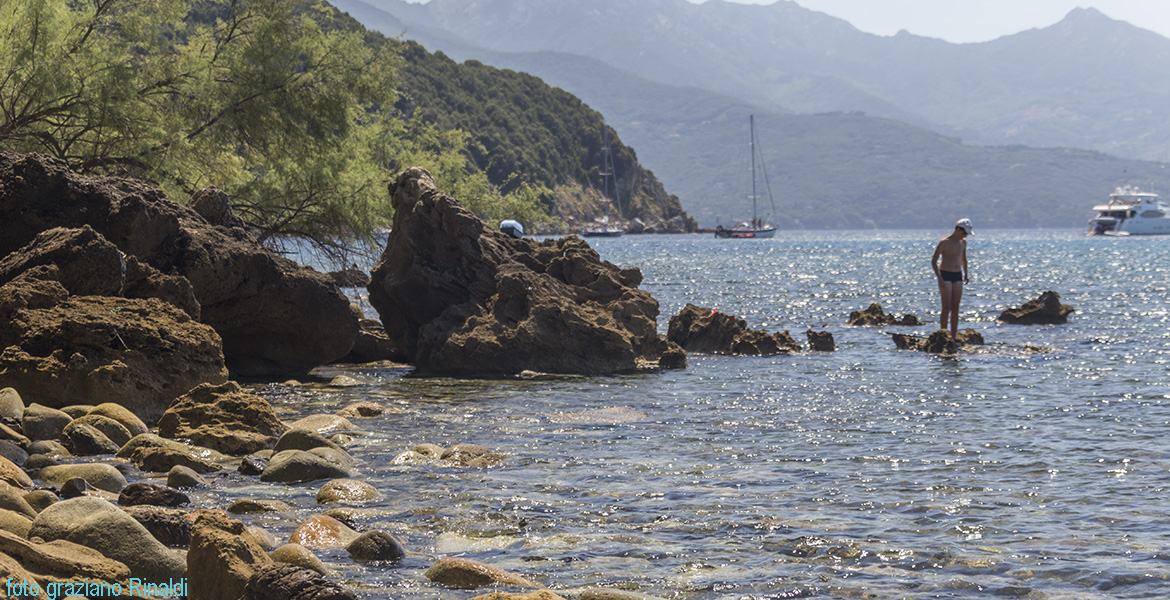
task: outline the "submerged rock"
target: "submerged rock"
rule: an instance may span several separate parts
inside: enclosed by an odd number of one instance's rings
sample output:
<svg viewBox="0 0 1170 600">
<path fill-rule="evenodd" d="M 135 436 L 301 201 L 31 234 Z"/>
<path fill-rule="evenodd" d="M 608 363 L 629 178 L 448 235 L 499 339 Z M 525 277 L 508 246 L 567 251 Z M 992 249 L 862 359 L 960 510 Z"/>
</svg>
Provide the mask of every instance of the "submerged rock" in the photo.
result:
<svg viewBox="0 0 1170 600">
<path fill-rule="evenodd" d="M 1060 297 L 1058 293 L 1053 291 L 1045 291 L 1037 298 L 1027 302 L 1019 307 L 1003 311 L 997 319 L 1003 323 L 1028 325 L 1047 324 L 1063 324 L 1067 322 L 1067 316 L 1076 310 L 1073 306 L 1060 304 Z"/>
<path fill-rule="evenodd" d="M 891 325 L 900 326 L 921 326 L 922 324 L 915 315 L 906 314 L 899 318 L 892 314 L 886 314 L 883 309 L 880 303 L 871 303 L 865 310 L 851 312 L 848 324 L 852 326 L 887 326 Z"/>
<path fill-rule="evenodd" d="M 605 261 L 584 241 L 574 236 L 553 240 L 515 239 L 486 225 L 452 198 L 440 192 L 427 171 L 415 167 L 404 171 L 390 187 L 395 213 L 391 233 L 369 285 L 370 301 L 379 315 L 389 338 L 421 372 L 456 375 L 512 375 L 528 370 L 550 373 L 624 373 L 656 365 L 670 345 L 657 334 L 658 302 L 639 287 L 642 274 L 636 269 L 621 269 Z"/>
<path fill-rule="evenodd" d="M 801 348 L 787 331 L 770 334 L 764 331 L 748 329 L 745 320 L 711 309 L 687 304 L 679 313 L 670 319 L 667 338 L 689 352 L 765 356 L 798 352 Z"/>
</svg>

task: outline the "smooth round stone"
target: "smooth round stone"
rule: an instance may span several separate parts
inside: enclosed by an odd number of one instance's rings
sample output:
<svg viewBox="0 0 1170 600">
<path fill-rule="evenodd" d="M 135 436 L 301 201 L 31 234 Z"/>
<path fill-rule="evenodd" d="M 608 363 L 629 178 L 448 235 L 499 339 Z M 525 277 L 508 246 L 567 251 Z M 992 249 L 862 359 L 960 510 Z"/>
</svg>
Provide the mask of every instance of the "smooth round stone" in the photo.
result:
<svg viewBox="0 0 1170 600">
<path fill-rule="evenodd" d="M 300 450 L 287 450 L 274 455 L 261 475 L 260 480 L 264 482 L 283 483 L 298 483 L 323 479 L 330 479 L 348 477 L 350 473 L 344 467 L 312 453 Z"/>
<path fill-rule="evenodd" d="M 146 482 L 136 482 L 126 486 L 119 494 L 118 503 L 123 506 L 149 505 L 174 508 L 190 504 L 190 498 L 185 494 L 173 488 L 163 485 Z"/>
<path fill-rule="evenodd" d="M 26 437 L 33 441 L 42 440 L 57 440 L 65 427 L 74 419 L 65 412 L 34 403 L 26 408 L 22 417 L 22 429 Z"/>
<path fill-rule="evenodd" d="M 22 419 L 25 408 L 24 403 L 18 391 L 10 387 L 0 389 L 0 418 Z"/>
<path fill-rule="evenodd" d="M 4 457 L 19 466 L 23 466 L 29 457 L 29 453 L 14 442 L 7 440 L 0 440 L 0 456 Z"/>
<path fill-rule="evenodd" d="M 399 561 L 406 557 L 406 550 L 401 543 L 388 533 L 378 530 L 364 532 L 356 539 L 346 545 L 346 550 L 353 559 L 363 561 Z"/>
<path fill-rule="evenodd" d="M 353 479 L 335 479 L 322 486 L 317 494 L 316 499 L 319 504 L 344 503 L 362 503 L 377 500 L 381 495 L 375 487 L 365 482 Z"/>
<path fill-rule="evenodd" d="M 95 407 L 86 414 L 89 415 L 97 415 L 107 417 L 116 421 L 124 427 L 132 437 L 149 432 L 149 429 L 142 420 L 137 417 L 134 413 L 124 406 L 114 403 L 104 403 Z"/>
<path fill-rule="evenodd" d="M 57 495 L 51 491 L 42 489 L 29 492 L 24 496 L 25 501 L 30 505 L 35 512 L 39 513 L 49 506 L 59 501 Z"/>
<path fill-rule="evenodd" d="M 270 557 L 277 562 L 293 565 L 311 570 L 326 576 L 331 575 L 331 572 L 321 560 L 307 548 L 299 544 L 290 543 L 281 546 L 277 548 L 270 553 Z"/>
<path fill-rule="evenodd" d="M 95 408 L 93 405 L 71 405 L 59 409 L 64 413 L 68 414 L 71 418 L 75 419 L 85 415 Z"/>
<path fill-rule="evenodd" d="M 194 470 L 188 467 L 181 465 L 174 465 L 167 474 L 167 485 L 173 488 L 194 488 L 207 486 L 207 481 Z"/>
<path fill-rule="evenodd" d="M 27 489 L 32 488 L 32 480 L 22 469 L 10 460 L 0 456 L 0 480 L 18 488 Z"/>
<path fill-rule="evenodd" d="M 116 494 L 120 493 L 127 484 L 125 477 L 119 470 L 110 465 L 102 463 L 82 463 L 46 467 L 37 472 L 36 478 L 52 484 L 60 486 L 70 479 L 77 478 L 82 478 L 95 488 Z"/>
<path fill-rule="evenodd" d="M 334 518 L 323 515 L 317 515 L 307 520 L 299 526 L 290 537 L 289 542 L 299 544 L 307 548 L 340 548 L 359 537 L 358 533 L 348 526 Z"/>
</svg>

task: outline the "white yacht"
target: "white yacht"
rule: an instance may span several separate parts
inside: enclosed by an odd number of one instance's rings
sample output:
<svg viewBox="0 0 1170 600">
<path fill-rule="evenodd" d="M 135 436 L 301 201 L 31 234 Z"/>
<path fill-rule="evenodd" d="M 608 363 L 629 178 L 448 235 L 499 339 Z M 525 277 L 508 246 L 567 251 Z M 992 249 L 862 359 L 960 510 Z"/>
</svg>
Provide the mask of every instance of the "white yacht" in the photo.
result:
<svg viewBox="0 0 1170 600">
<path fill-rule="evenodd" d="M 1157 194 L 1149 192 L 1141 192 L 1138 188 L 1131 186 L 1124 186 L 1116 189 L 1107 203 L 1094 206 L 1095 216 L 1089 223 L 1087 235 L 1112 235 L 1116 236 L 1170 234 L 1170 208 L 1161 202 Z"/>
</svg>

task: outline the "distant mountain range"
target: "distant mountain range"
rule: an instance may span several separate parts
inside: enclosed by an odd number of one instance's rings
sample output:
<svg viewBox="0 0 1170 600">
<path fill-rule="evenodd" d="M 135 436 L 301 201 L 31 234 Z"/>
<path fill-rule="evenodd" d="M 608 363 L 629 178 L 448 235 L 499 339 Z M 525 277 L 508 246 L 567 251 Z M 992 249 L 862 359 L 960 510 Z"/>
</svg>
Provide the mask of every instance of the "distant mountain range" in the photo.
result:
<svg viewBox="0 0 1170 600">
<path fill-rule="evenodd" d="M 1150 161 L 1170 161 L 1170 40 L 1087 9 L 1074 10 L 1061 23 L 980 44 L 957 44 L 905 34 L 885 38 L 860 32 L 845 22 L 783 0 L 769 6 L 750 6 L 711 0 L 698 6 L 683 0 L 435 0 L 423 5 L 394 0 L 334 0 L 334 4 L 376 31 L 416 40 L 457 60 L 474 58 L 495 66 L 528 72 L 572 93 L 604 114 L 621 136 L 704 226 L 744 218 L 738 155 L 746 157 L 747 115 L 754 112 L 786 226 L 936 226 L 959 210 L 988 224 L 1007 226 L 1066 226 L 1085 222 L 1088 207 L 1124 180 L 1166 188 L 1170 174 L 1163 164 L 1115 158 L 1102 153 Z"/>
</svg>

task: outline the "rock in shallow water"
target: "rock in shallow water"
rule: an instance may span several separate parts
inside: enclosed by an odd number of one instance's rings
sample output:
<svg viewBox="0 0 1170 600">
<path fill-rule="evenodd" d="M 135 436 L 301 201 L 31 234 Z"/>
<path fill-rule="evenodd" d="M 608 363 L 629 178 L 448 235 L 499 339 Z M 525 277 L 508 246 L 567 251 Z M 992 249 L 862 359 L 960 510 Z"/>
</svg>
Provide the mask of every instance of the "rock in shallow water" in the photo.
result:
<svg viewBox="0 0 1170 600">
<path fill-rule="evenodd" d="M 1076 311 L 1073 306 L 1060 304 L 1060 295 L 1053 291 L 1045 291 L 1037 298 L 1027 302 L 1019 307 L 1003 311 L 998 318 L 999 321 L 1010 324 L 1032 325 L 1041 324 L 1062 324 L 1067 322 L 1068 315 Z"/>
<path fill-rule="evenodd" d="M 159 435 L 165 438 L 186 438 L 197 444 L 231 455 L 241 455 L 272 447 L 279 437 L 287 428 L 278 418 L 267 401 L 260 397 L 246 392 L 235 382 L 230 381 L 221 385 L 204 384 L 193 389 L 173 402 L 159 421 Z"/>
<path fill-rule="evenodd" d="M 620 269 L 604 260 L 582 240 L 573 236 L 555 240 L 514 239 L 486 225 L 452 198 L 439 191 L 429 173 L 416 167 L 404 171 L 390 187 L 395 213 L 388 244 L 370 278 L 370 301 L 380 316 L 388 338 L 423 372 L 457 375 L 502 375 L 530 370 L 549 373 L 604 373 L 632 371 L 656 364 L 670 345 L 657 335 L 658 302 L 638 287 L 642 274 L 636 269 Z"/>
<path fill-rule="evenodd" d="M 800 352 L 800 347 L 787 331 L 769 334 L 765 331 L 748 329 L 745 320 L 711 309 L 688 304 L 678 313 L 669 320 L 668 339 L 690 352 L 760 356 L 767 356 Z"/>
<path fill-rule="evenodd" d="M 398 540 L 388 533 L 378 530 L 364 532 L 356 539 L 345 546 L 346 550 L 353 559 L 363 561 L 399 561 L 406 557 L 405 548 Z"/>
<path fill-rule="evenodd" d="M 436 583 L 450 587 L 461 589 L 473 589 L 489 585 L 512 585 L 535 588 L 539 585 L 522 577 L 484 563 L 463 558 L 448 557 L 439 560 L 430 567 L 425 574 L 427 578 Z"/>
<path fill-rule="evenodd" d="M 288 564 L 281 564 L 266 567 L 257 571 L 248 582 L 245 590 L 239 600 L 357 600 L 357 596 L 352 592 L 329 580 L 319 573 L 311 570 Z"/>
<path fill-rule="evenodd" d="M 343 466 L 312 453 L 301 450 L 287 450 L 276 454 L 271 458 L 260 477 L 260 481 L 280 483 L 298 483 L 323 479 L 349 478 L 350 472 Z"/>
</svg>

